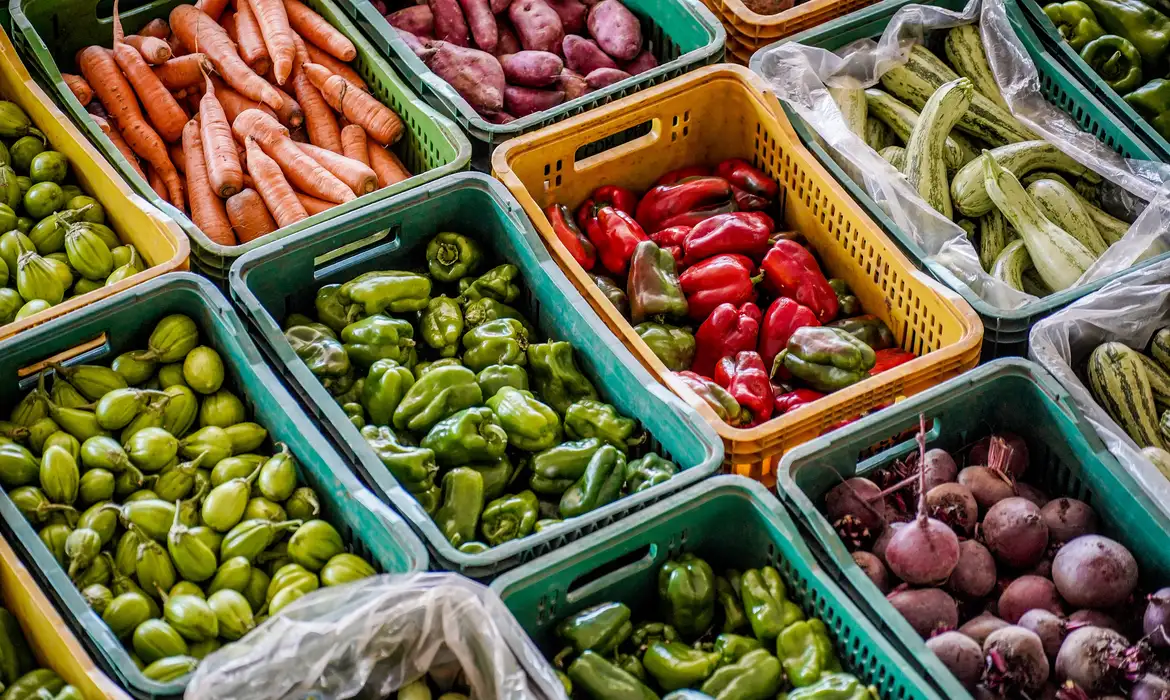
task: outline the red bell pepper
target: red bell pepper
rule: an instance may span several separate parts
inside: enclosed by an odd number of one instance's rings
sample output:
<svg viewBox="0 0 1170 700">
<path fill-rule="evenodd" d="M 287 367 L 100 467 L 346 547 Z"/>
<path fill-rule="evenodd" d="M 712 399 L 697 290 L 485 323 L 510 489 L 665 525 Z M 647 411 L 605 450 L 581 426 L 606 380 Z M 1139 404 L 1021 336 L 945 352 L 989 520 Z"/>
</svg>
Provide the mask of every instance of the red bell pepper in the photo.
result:
<svg viewBox="0 0 1170 700">
<path fill-rule="evenodd" d="M 702 322 L 720 304 L 729 303 L 737 306 L 749 302 L 755 302 L 758 296 L 754 286 L 762 277 L 752 275 L 756 265 L 744 255 L 722 254 L 703 261 L 683 272 L 680 278 L 682 288 L 687 297 L 690 317 Z"/>
<path fill-rule="evenodd" d="M 655 186 L 666 185 L 672 185 L 684 180 L 697 177 L 711 176 L 711 169 L 705 166 L 689 166 L 677 170 L 671 171 L 662 176 L 655 182 Z"/>
<path fill-rule="evenodd" d="M 732 184 L 733 200 L 740 211 L 750 212 L 763 211 L 772 203 L 765 199 L 756 195 L 753 195 L 742 189 Z"/>
<path fill-rule="evenodd" d="M 626 213 L 611 206 L 604 206 L 597 210 L 596 225 L 596 232 L 590 236 L 597 247 L 599 258 L 606 270 L 615 275 L 624 275 L 637 244 L 648 239 L 642 229 L 635 220 Z"/>
<path fill-rule="evenodd" d="M 704 220 L 693 227 L 683 243 L 684 263 L 689 265 L 721 253 L 739 253 L 758 260 L 769 250 L 770 243 L 769 239 L 774 229 L 774 223 L 771 217 L 766 214 L 758 212 L 735 212 L 715 216 Z"/>
<path fill-rule="evenodd" d="M 751 411 L 753 423 L 762 423 L 770 418 L 774 409 L 774 396 L 768 373 L 761 357 L 754 351 L 743 351 L 732 357 L 724 357 L 716 365 L 714 378 L 717 384 L 724 387 L 741 406 Z"/>
<path fill-rule="evenodd" d="M 779 191 L 779 185 L 764 172 L 742 159 L 729 159 L 717 164 L 715 171 L 715 175 L 726 179 L 730 184 L 746 193 L 763 199 L 770 203 L 776 199 Z"/>
<path fill-rule="evenodd" d="M 712 376 L 716 364 L 721 358 L 749 350 L 754 350 L 756 346 L 762 317 L 760 310 L 754 303 L 748 302 L 739 307 L 729 303 L 721 304 L 715 308 L 695 333 L 696 351 L 691 370 L 705 376 Z"/>
<path fill-rule="evenodd" d="M 610 184 L 596 188 L 591 195 L 577 208 L 576 217 L 579 226 L 588 233 L 587 219 L 596 216 L 596 211 L 605 206 L 611 206 L 632 216 L 634 215 L 637 205 L 638 197 L 632 190 Z"/>
<path fill-rule="evenodd" d="M 750 421 L 751 417 L 748 411 L 744 410 L 729 392 L 712 380 L 701 376 L 691 371 L 682 371 L 674 373 L 683 383 L 708 404 L 718 417 L 725 422 L 734 427 L 740 426 Z"/>
<path fill-rule="evenodd" d="M 729 182 L 721 177 L 698 177 L 673 184 L 656 186 L 649 191 L 638 204 L 635 219 L 650 233 L 676 225 L 691 225 L 716 214 L 734 210 L 733 194 Z"/>
<path fill-rule="evenodd" d="M 874 367 L 869 371 L 870 377 L 880 373 L 916 359 L 916 355 L 898 348 L 889 348 L 875 351 L 876 361 Z"/>
<path fill-rule="evenodd" d="M 785 348 L 791 335 L 800 327 L 821 325 L 812 311 L 799 303 L 787 297 L 780 297 L 773 301 L 765 314 L 759 338 L 758 351 L 767 367 L 771 368 L 777 355 Z"/>
<path fill-rule="evenodd" d="M 767 287 L 778 295 L 789 297 L 811 309 L 822 324 L 834 319 L 838 312 L 838 302 L 836 294 L 809 251 L 794 241 L 781 239 L 765 255 L 762 266 Z"/>
<path fill-rule="evenodd" d="M 775 413 L 781 415 L 807 404 L 811 403 L 826 395 L 808 388 L 799 388 L 790 392 L 775 395 L 774 405 Z"/>
<path fill-rule="evenodd" d="M 596 249 L 593 243 L 583 234 L 565 205 L 555 204 L 549 206 L 545 211 L 555 233 L 562 244 L 567 248 L 574 259 L 587 271 L 592 270 L 596 262 Z"/>
<path fill-rule="evenodd" d="M 649 235 L 650 239 L 660 246 L 663 250 L 667 250 L 673 255 L 677 267 L 681 270 L 684 257 L 682 246 L 688 233 L 691 231 L 691 227 L 685 226 L 673 226 L 675 227 L 666 228 Z"/>
</svg>

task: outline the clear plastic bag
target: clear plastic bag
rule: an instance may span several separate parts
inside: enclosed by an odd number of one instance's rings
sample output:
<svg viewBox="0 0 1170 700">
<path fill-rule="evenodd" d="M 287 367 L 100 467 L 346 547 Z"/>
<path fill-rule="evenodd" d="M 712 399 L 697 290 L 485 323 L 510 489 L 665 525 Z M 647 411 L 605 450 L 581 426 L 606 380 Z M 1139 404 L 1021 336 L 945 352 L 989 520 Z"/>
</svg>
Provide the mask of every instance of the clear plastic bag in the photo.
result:
<svg viewBox="0 0 1170 700">
<path fill-rule="evenodd" d="M 494 591 L 455 574 L 425 574 L 383 575 L 340 586 L 321 589 L 290 604 L 240 640 L 208 656 L 198 668 L 185 693 L 186 700 L 219 700 L 226 697 L 270 700 L 367 698 L 379 700 L 428 673 L 434 682 L 469 686 L 473 700 L 558 700 L 566 697 L 553 671 Z"/>
<path fill-rule="evenodd" d="M 923 42 L 928 32 L 978 22 L 990 67 L 1010 110 L 1027 127 L 1116 186 L 1104 198 L 1126 210 L 1131 219 L 1156 196 L 1166 165 L 1124 159 L 1043 98 L 1038 71 L 1009 23 L 1003 3 L 971 0 L 961 12 L 923 5 L 908 5 L 896 13 L 880 38 L 857 41 L 836 53 L 791 42 L 766 47 L 752 65 L 772 87 L 813 129 L 839 165 L 925 250 L 929 258 L 942 264 L 987 302 L 1001 309 L 1017 309 L 1037 301 L 1037 297 L 1016 290 L 985 272 L 964 230 L 928 205 L 893 167 L 849 128 L 826 87 L 872 87 L 886 71 L 906 62 L 911 46 Z M 1146 255 L 1151 240 L 1131 235 L 1132 231 L 1115 244 L 1076 283 L 1080 285 L 1129 267 Z"/>
</svg>

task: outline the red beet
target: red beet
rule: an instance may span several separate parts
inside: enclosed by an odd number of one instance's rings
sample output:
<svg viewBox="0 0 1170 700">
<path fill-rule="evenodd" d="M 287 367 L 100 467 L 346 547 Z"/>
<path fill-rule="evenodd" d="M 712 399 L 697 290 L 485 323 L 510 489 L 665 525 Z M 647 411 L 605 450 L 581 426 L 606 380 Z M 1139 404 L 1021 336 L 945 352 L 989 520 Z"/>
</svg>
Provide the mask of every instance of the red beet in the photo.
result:
<svg viewBox="0 0 1170 700">
<path fill-rule="evenodd" d="M 1057 553 L 1053 562 L 1053 579 L 1061 596 L 1072 606 L 1106 609 L 1119 605 L 1129 598 L 1137 584 L 1138 566 L 1131 553 L 1122 545 L 1113 540 L 1097 535 L 1085 535 L 1068 542 Z"/>
<path fill-rule="evenodd" d="M 889 591 L 889 575 L 886 566 L 878 557 L 871 553 L 862 551 L 857 551 L 852 554 L 853 560 L 879 589 L 884 594 Z"/>
<path fill-rule="evenodd" d="M 1051 573 L 1052 559 L 1046 555 L 1030 569 L 1024 573 L 1051 579 Z"/>
<path fill-rule="evenodd" d="M 1005 695 L 1021 692 L 1033 693 L 1041 689 L 1049 677 L 1050 667 L 1040 639 L 1034 632 L 1018 626 L 1007 626 L 990 634 L 982 647 L 987 661 L 982 680 L 989 688 L 998 689 Z"/>
<path fill-rule="evenodd" d="M 1041 508 L 1047 504 L 1050 500 L 1044 492 L 1032 485 L 1020 482 L 1015 482 L 1016 495 L 1025 499 L 1035 504 L 1036 506 Z"/>
<path fill-rule="evenodd" d="M 1002 468 L 1017 478 L 1021 477 L 1027 469 L 1029 460 L 1027 444 L 1020 436 L 1006 432 L 984 438 L 974 444 L 968 454 L 968 464 L 989 466 L 989 459 L 993 455 L 989 455 L 991 438 L 998 437 L 1002 439 L 1007 450 L 1006 455 L 1002 460 Z"/>
<path fill-rule="evenodd" d="M 978 505 L 969 489 L 961 484 L 951 482 L 941 484 L 930 489 L 925 496 L 930 515 L 955 529 L 962 534 L 970 533 L 978 521 Z"/>
<path fill-rule="evenodd" d="M 1052 581 L 1048 579 L 1031 575 L 1025 575 L 1014 580 L 1005 588 L 998 601 L 997 609 L 1000 617 L 1015 625 L 1025 613 L 1034 609 L 1043 609 L 1058 615 L 1063 613 L 1060 598 Z"/>
<path fill-rule="evenodd" d="M 1068 498 L 1057 498 L 1044 505 L 1041 509 L 1041 515 L 1049 530 L 1050 539 L 1054 543 L 1065 543 L 1083 535 L 1096 533 L 1098 526 L 1097 514 L 1089 505 L 1080 500 Z"/>
<path fill-rule="evenodd" d="M 1112 616 L 1099 610 L 1087 609 L 1082 609 L 1074 612 L 1068 617 L 1068 622 L 1077 626 L 1091 626 L 1100 627 L 1112 630 L 1119 633 L 1123 633 L 1121 624 Z"/>
<path fill-rule="evenodd" d="M 925 644 L 958 679 L 965 687 L 972 688 L 979 680 L 984 663 L 981 646 L 969 637 L 958 632 L 948 631 L 930 638 Z"/>
<path fill-rule="evenodd" d="M 1123 636 L 1112 630 L 1091 626 L 1076 629 L 1069 633 L 1060 648 L 1055 661 L 1055 669 L 1058 681 L 1070 680 L 1088 693 L 1095 694 L 1107 691 L 1117 679 L 1119 670 L 1110 661 L 1120 660 L 1129 644 Z"/>
<path fill-rule="evenodd" d="M 958 624 L 958 609 L 954 599 L 941 589 L 933 588 L 903 589 L 890 594 L 887 599 L 890 603 L 924 639 L 939 630 L 954 629 Z"/>
<path fill-rule="evenodd" d="M 946 525 L 935 519 L 922 516 L 895 532 L 885 549 L 885 559 L 893 574 L 906 582 L 916 585 L 931 585 L 945 583 L 959 561 L 959 544 L 955 533 Z"/>
<path fill-rule="evenodd" d="M 923 465 L 925 480 L 925 487 L 928 491 L 942 484 L 955 481 L 958 473 L 958 467 L 951 455 L 944 450 L 935 448 L 926 452 L 923 461 Z"/>
<path fill-rule="evenodd" d="M 1040 637 L 1046 654 L 1050 660 L 1054 660 L 1067 633 L 1067 624 L 1064 619 L 1048 610 L 1037 608 L 1024 613 L 1018 620 L 1018 625 L 1035 633 Z"/>
<path fill-rule="evenodd" d="M 984 540 L 990 551 L 1002 562 L 1012 567 L 1023 568 L 1033 566 L 1043 557 L 1048 541 L 1048 532 L 1037 506 L 1031 502 L 1019 497 L 1011 497 L 996 503 L 988 512 L 981 525 Z"/>
<path fill-rule="evenodd" d="M 1003 499 L 1012 497 L 1015 493 L 1012 483 L 1004 477 L 983 466 L 976 466 L 963 469 L 958 476 L 958 482 L 969 489 L 981 509 L 985 511 Z"/>
<path fill-rule="evenodd" d="M 875 541 L 871 550 L 874 555 L 880 557 L 884 562 L 886 559 L 886 548 L 895 533 L 901 529 L 907 526 L 907 523 L 900 522 L 890 523 L 890 524 Z"/>
<path fill-rule="evenodd" d="M 958 631 L 970 637 L 978 643 L 982 645 L 990 634 L 995 631 L 1009 626 L 1007 622 L 996 616 L 986 612 L 984 612 L 962 625 Z"/>
<path fill-rule="evenodd" d="M 1165 700 L 1170 697 L 1170 680 L 1153 674 L 1147 673 L 1135 682 L 1129 696 L 1130 700 Z"/>
<path fill-rule="evenodd" d="M 831 523 L 836 524 L 847 515 L 855 519 L 860 526 L 868 529 L 873 533 L 880 533 L 884 527 L 883 513 L 885 508 L 881 498 L 881 489 L 869 479 L 856 477 L 846 480 L 829 491 L 825 498 L 825 511 Z"/>
<path fill-rule="evenodd" d="M 1143 618 L 1143 633 L 1154 646 L 1162 648 L 1170 647 L 1170 588 L 1163 588 L 1148 597 L 1147 605 Z"/>
<path fill-rule="evenodd" d="M 993 557 L 984 545 L 974 540 L 965 540 L 959 544 L 959 560 L 945 586 L 964 600 L 980 598 L 990 593 L 995 586 L 997 579 L 996 565 Z"/>
</svg>

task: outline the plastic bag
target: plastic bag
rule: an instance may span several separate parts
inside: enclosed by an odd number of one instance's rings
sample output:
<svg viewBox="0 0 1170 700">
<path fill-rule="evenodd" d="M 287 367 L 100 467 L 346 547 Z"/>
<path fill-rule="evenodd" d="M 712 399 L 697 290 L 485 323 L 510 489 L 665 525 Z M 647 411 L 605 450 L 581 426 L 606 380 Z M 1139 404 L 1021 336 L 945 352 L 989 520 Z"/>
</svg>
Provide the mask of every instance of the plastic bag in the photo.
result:
<svg viewBox="0 0 1170 700">
<path fill-rule="evenodd" d="M 1078 126 L 1074 120 L 1042 97 L 1038 72 L 1009 22 L 1003 3 L 973 0 L 961 11 L 911 4 L 896 13 L 880 38 L 857 41 L 836 53 L 791 42 L 766 47 L 751 65 L 816 132 L 838 164 L 926 251 L 928 258 L 943 265 L 984 300 L 1001 309 L 1016 309 L 1037 301 L 1037 297 L 1016 290 L 985 272 L 964 230 L 928 205 L 893 167 L 849 128 L 826 87 L 872 87 L 887 70 L 904 63 L 914 43 L 923 43 L 927 32 L 978 22 L 988 61 L 1006 102 L 1019 120 L 1063 152 L 1097 172 L 1123 192 L 1105 197 L 1112 202 L 1129 204 L 1130 218 L 1157 194 L 1166 166 L 1150 162 L 1126 160 Z M 1129 267 L 1145 255 L 1150 241 L 1127 235 L 1107 251 L 1077 282 L 1077 286 Z"/>
<path fill-rule="evenodd" d="M 1170 259 L 1128 274 L 1036 324 L 1030 335 L 1029 357 L 1043 366 L 1067 389 L 1074 403 L 1122 467 L 1135 478 L 1165 513 L 1170 514 L 1170 481 L 1151 462 L 1141 455 L 1139 447 L 1096 401 L 1075 368 L 1082 368 L 1089 354 L 1101 343 L 1115 341 L 1143 351 L 1157 330 L 1170 324 Z M 1152 219 L 1156 213 L 1163 231 L 1170 227 L 1170 199 L 1161 195 L 1142 216 Z"/>
<path fill-rule="evenodd" d="M 440 683 L 461 677 L 475 700 L 535 700 L 566 697 L 550 667 L 497 595 L 489 589 L 455 574 L 426 574 L 383 575 L 340 586 L 323 588 L 290 604 L 240 640 L 213 653 L 200 664 L 186 690 L 185 700 L 219 700 L 223 698 L 246 698 L 250 700 L 387 698 L 402 686 L 427 674 Z"/>
</svg>

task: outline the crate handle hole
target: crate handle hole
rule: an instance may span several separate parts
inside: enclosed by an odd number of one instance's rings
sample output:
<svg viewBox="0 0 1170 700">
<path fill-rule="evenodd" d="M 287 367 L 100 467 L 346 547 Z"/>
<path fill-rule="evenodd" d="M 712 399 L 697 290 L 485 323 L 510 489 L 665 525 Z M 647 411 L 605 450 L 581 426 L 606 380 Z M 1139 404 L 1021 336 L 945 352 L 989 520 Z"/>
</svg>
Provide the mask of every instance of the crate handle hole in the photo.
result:
<svg viewBox="0 0 1170 700">
<path fill-rule="evenodd" d="M 574 154 L 574 169 L 578 174 L 600 166 L 606 163 L 623 158 L 648 147 L 661 137 L 662 123 L 660 119 L 654 118 L 632 125 L 621 125 L 618 129 L 608 132 L 605 136 L 580 146 Z"/>
<path fill-rule="evenodd" d="M 565 599 L 571 604 L 588 598 L 595 593 L 608 589 L 618 582 L 641 574 L 655 565 L 659 546 L 652 544 L 647 547 L 632 551 L 582 575 L 571 582 Z"/>
<path fill-rule="evenodd" d="M 327 265 L 362 254 L 369 254 L 376 245 L 379 249 L 377 255 L 387 252 L 398 246 L 400 226 L 396 225 L 387 229 L 381 230 L 339 248 L 330 251 L 314 258 L 315 277 L 318 281 L 329 275 L 332 270 L 320 269 Z"/>
<path fill-rule="evenodd" d="M 90 354 L 104 354 L 109 351 L 109 340 L 107 334 L 103 332 L 95 338 L 72 348 L 57 353 L 52 356 L 18 370 L 17 375 L 20 381 L 40 374 L 52 363 L 64 364 L 71 359 Z"/>
</svg>

